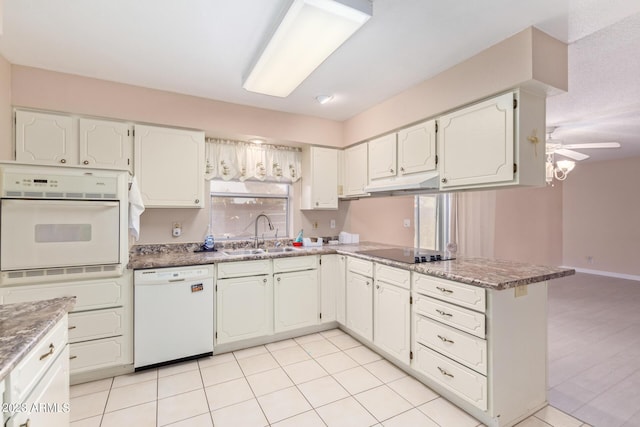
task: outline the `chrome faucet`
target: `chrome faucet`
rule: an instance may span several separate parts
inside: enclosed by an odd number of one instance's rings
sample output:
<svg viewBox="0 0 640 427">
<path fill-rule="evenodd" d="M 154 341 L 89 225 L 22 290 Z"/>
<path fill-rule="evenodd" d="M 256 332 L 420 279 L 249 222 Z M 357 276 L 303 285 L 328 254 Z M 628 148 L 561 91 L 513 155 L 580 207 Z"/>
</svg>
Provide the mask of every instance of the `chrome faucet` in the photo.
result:
<svg viewBox="0 0 640 427">
<path fill-rule="evenodd" d="M 255 238 L 254 236 L 255 242 L 254 247 L 258 249 L 258 222 L 261 217 L 263 217 L 267 220 L 268 224 L 269 230 L 274 230 L 274 227 L 269 217 L 265 214 L 261 214 L 256 217 L 255 224 Z"/>
</svg>

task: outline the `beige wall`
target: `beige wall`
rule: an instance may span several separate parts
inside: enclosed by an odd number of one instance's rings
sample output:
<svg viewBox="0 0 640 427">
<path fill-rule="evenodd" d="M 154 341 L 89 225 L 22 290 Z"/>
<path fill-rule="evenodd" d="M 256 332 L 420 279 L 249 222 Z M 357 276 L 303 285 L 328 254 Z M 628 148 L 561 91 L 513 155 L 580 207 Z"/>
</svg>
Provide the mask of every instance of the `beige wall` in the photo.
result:
<svg viewBox="0 0 640 427">
<path fill-rule="evenodd" d="M 579 163 L 564 182 L 563 201 L 563 239 L 564 243 L 563 256 L 564 264 L 572 267 L 640 276 L 640 157 L 626 159 L 588 163 Z"/>
<path fill-rule="evenodd" d="M 446 111 L 507 90 L 511 88 L 526 87 L 531 90 L 552 93 L 567 90 L 567 45 L 531 27 L 483 51 L 469 59 L 405 91 L 382 102 L 350 119 L 345 122 L 343 146 L 347 146 L 427 118 L 433 117 Z"/>
<path fill-rule="evenodd" d="M 0 160 L 9 160 L 13 158 L 12 127 L 12 106 L 11 70 L 11 65 L 4 57 L 0 55 Z"/>
<path fill-rule="evenodd" d="M 342 123 L 308 116 L 280 112 L 134 86 L 22 66 L 12 65 L 12 93 L 13 105 L 140 122 L 205 130 L 207 136 L 231 137 L 258 136 L 276 141 L 304 143 L 331 146 L 340 146 L 342 141 Z"/>
<path fill-rule="evenodd" d="M 345 225 L 345 231 L 360 234 L 360 241 L 372 241 L 396 245 L 413 247 L 415 234 L 414 223 L 414 196 L 398 196 L 396 197 L 379 197 L 341 202 L 346 205 L 347 213 L 347 219 Z M 410 228 L 403 228 L 403 219 L 410 219 L 411 224 Z"/>
<path fill-rule="evenodd" d="M 494 254 L 496 258 L 526 262 L 545 265 L 563 265 L 562 252 L 563 243 L 562 232 L 562 225 L 563 213 L 562 204 L 563 186 L 557 183 L 554 187 L 528 188 L 496 191 L 495 246 Z"/>
</svg>

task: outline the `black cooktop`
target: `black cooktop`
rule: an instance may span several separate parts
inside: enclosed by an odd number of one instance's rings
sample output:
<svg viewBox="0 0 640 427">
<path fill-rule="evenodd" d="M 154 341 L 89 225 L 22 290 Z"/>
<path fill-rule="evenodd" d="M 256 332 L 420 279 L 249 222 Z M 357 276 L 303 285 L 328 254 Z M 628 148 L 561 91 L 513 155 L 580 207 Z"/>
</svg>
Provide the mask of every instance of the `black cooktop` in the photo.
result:
<svg viewBox="0 0 640 427">
<path fill-rule="evenodd" d="M 445 261 L 456 259 L 442 252 L 424 249 L 414 248 L 390 248 L 388 249 L 381 249 L 361 251 L 357 251 L 356 253 L 407 263 L 419 263 Z"/>
</svg>

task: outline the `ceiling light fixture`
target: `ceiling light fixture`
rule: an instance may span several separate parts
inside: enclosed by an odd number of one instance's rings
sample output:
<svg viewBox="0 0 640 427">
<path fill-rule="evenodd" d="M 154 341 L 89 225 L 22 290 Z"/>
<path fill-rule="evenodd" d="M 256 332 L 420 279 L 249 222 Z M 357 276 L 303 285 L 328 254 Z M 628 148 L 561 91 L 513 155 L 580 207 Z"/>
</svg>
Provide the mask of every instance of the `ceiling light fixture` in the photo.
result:
<svg viewBox="0 0 640 427">
<path fill-rule="evenodd" d="M 553 154 L 547 155 L 546 170 L 546 180 L 547 184 L 551 184 L 554 178 L 558 180 L 563 181 L 567 178 L 568 174 L 573 170 L 575 166 L 575 162 L 571 160 L 560 160 L 554 163 Z"/>
<path fill-rule="evenodd" d="M 264 140 L 256 138 L 255 139 L 251 139 L 248 141 L 254 144 L 259 144 L 257 145 L 264 143 Z"/>
<path fill-rule="evenodd" d="M 321 104 L 325 104 L 329 102 L 333 99 L 333 96 L 329 95 L 317 95 L 316 98 L 317 102 Z"/>
<path fill-rule="evenodd" d="M 372 16 L 372 5 L 371 0 L 294 0 L 266 46 L 254 64 L 243 85 L 245 90 L 280 97 L 286 97 L 306 79 L 319 65 L 350 37 Z"/>
</svg>

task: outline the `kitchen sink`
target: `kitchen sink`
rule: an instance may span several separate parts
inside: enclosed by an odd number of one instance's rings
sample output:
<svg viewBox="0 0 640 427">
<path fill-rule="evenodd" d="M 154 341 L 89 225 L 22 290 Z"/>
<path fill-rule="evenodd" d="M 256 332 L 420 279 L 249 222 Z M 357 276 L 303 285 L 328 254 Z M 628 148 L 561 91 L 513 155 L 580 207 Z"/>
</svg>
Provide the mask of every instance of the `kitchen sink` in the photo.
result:
<svg viewBox="0 0 640 427">
<path fill-rule="evenodd" d="M 243 255 L 247 255 L 260 254 L 265 253 L 265 249 L 235 249 L 233 250 L 223 250 L 222 253 L 228 256 Z"/>
<path fill-rule="evenodd" d="M 275 247 L 273 248 L 269 248 L 265 251 L 268 253 L 274 253 L 291 252 L 298 251 L 299 249 L 292 247 Z"/>
</svg>

